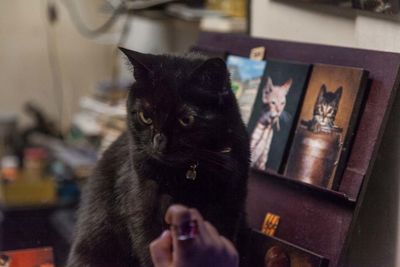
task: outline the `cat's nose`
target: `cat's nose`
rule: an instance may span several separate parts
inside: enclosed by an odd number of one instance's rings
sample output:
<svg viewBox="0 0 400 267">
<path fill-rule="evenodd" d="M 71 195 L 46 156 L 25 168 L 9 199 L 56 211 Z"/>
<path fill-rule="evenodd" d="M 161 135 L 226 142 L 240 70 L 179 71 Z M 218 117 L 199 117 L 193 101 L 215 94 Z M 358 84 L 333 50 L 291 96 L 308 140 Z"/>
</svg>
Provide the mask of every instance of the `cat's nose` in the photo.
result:
<svg viewBox="0 0 400 267">
<path fill-rule="evenodd" d="M 161 133 L 158 133 L 154 135 L 153 140 L 153 149 L 159 152 L 163 152 L 165 150 L 167 143 L 167 139 L 165 135 Z"/>
</svg>

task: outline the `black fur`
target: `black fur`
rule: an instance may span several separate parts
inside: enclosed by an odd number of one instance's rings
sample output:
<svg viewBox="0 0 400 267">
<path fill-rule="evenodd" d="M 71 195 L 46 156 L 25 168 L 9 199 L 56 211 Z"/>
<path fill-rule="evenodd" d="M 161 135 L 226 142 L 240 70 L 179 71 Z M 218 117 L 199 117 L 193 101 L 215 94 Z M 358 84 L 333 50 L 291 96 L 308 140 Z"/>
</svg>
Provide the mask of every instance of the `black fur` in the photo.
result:
<svg viewBox="0 0 400 267">
<path fill-rule="evenodd" d="M 149 251 L 149 243 L 159 235 L 166 226 L 163 220 L 166 208 L 174 202 L 197 208 L 203 216 L 215 226 L 219 232 L 237 244 L 239 234 L 243 233 L 246 227 L 245 218 L 245 204 L 249 158 L 249 146 L 247 133 L 240 116 L 235 98 L 230 88 L 229 76 L 224 62 L 219 59 L 207 59 L 192 54 L 184 57 L 162 55 L 158 56 L 139 53 L 122 49 L 134 67 L 135 82 L 128 98 L 128 129 L 104 154 L 88 183 L 79 212 L 77 231 L 68 262 L 68 267 L 94 266 L 99 267 L 122 266 L 152 266 Z M 198 163 L 196 180 L 186 179 L 186 172 L 194 163 Z M 154 139 L 155 134 L 162 134 L 164 141 L 162 147 Z M 188 116 L 194 120 L 190 126 L 183 126 L 179 119 L 189 122 Z M 141 114 L 151 120 L 151 124 L 146 124 L 140 119 Z M 231 152 L 221 152 L 229 147 Z"/>
</svg>

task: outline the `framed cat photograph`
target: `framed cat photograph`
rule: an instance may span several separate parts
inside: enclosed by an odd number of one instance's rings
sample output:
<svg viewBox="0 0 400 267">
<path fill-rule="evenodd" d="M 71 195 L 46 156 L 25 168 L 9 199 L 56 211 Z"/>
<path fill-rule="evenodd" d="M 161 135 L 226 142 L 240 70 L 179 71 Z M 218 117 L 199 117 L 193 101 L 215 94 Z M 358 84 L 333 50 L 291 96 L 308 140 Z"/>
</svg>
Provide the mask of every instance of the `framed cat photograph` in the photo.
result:
<svg viewBox="0 0 400 267">
<path fill-rule="evenodd" d="M 349 153 L 351 141 L 355 131 L 360 112 L 361 105 L 365 94 L 368 74 L 364 69 L 320 64 L 316 64 L 313 69 L 302 107 L 293 142 L 286 166 L 285 175 L 296 180 L 331 189 L 335 189 L 339 182 Z"/>
<path fill-rule="evenodd" d="M 244 123 L 247 124 L 249 120 L 254 102 L 256 97 L 260 82 L 264 72 L 267 63 L 264 61 L 260 61 L 252 60 L 248 58 L 231 55 L 227 56 L 227 64 L 231 77 L 231 86 L 234 93 L 237 98 L 242 118 Z"/>
<path fill-rule="evenodd" d="M 255 267 L 324 267 L 328 266 L 328 260 L 322 256 L 275 237 L 266 235 L 253 230 L 251 234 L 250 248 L 251 254 L 249 257 L 253 261 L 250 266 Z"/>
<path fill-rule="evenodd" d="M 283 61 L 269 60 L 262 79 L 253 108 L 248 127 L 251 142 L 250 143 L 252 155 L 251 162 L 251 167 L 262 171 L 269 170 L 275 172 L 279 172 L 287 154 L 290 143 L 290 138 L 292 135 L 309 75 L 310 65 L 299 63 Z"/>
</svg>

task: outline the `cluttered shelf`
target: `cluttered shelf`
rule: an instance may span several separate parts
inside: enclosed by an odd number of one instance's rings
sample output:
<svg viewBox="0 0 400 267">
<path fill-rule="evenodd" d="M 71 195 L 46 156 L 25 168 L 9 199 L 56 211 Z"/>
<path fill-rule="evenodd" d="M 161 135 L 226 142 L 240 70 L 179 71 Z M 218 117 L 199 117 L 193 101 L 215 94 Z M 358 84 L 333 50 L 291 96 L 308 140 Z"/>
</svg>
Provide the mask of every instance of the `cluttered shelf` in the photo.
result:
<svg viewBox="0 0 400 267">
<path fill-rule="evenodd" d="M 90 175 L 98 159 L 106 148 L 125 130 L 126 122 L 125 100 L 131 81 L 115 84 L 111 82 L 103 82 L 99 84 L 94 94 L 80 99 L 79 108 L 75 113 L 68 131 L 63 135 L 55 122 L 43 111 L 41 107 L 32 103 L 27 103 L 25 107 L 26 115 L 32 119 L 31 125 L 23 127 L 18 127 L 19 122 L 17 117 L 5 117 L 0 119 L 0 131 L 1 137 L 0 152 L 3 156 L 1 160 L 0 187 L 0 203 L 2 211 L 19 210 L 35 210 L 43 207 L 53 209 L 63 209 L 75 206 L 79 201 L 82 186 Z"/>
</svg>

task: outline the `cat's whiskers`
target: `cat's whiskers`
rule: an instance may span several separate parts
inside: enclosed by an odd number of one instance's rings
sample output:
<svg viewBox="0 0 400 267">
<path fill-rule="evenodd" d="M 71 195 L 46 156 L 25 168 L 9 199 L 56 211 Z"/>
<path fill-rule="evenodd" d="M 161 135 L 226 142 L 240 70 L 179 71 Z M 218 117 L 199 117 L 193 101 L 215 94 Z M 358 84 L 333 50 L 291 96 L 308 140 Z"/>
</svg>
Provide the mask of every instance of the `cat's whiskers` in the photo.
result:
<svg viewBox="0 0 400 267">
<path fill-rule="evenodd" d="M 230 161 L 228 161 L 228 156 L 224 153 L 219 152 L 221 151 L 216 152 L 211 150 L 205 149 L 201 149 L 196 153 L 200 162 L 201 161 L 211 164 L 217 165 L 217 166 L 229 171 L 233 169 L 230 165 Z"/>
</svg>

